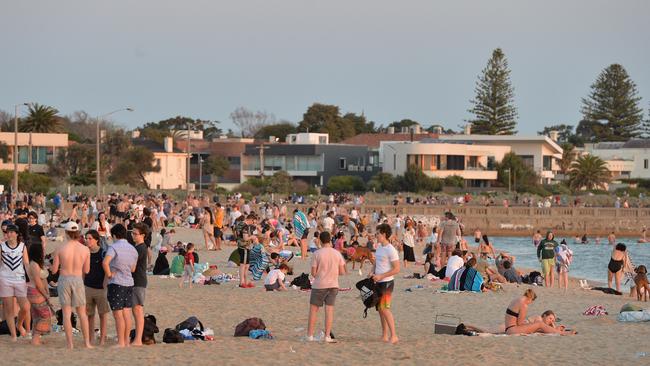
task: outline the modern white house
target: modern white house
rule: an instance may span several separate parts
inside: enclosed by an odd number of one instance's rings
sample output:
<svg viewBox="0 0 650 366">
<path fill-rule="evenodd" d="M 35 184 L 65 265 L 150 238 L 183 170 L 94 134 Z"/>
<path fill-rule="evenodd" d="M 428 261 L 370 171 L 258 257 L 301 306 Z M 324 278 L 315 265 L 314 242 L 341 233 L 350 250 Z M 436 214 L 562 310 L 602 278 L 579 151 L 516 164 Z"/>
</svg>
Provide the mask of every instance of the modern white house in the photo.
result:
<svg viewBox="0 0 650 366">
<path fill-rule="evenodd" d="M 637 178 L 650 179 L 650 141 L 644 140 L 632 140 L 625 142 L 605 142 L 585 144 L 583 151 L 586 153 L 597 156 L 605 161 L 613 179 Z"/>
<path fill-rule="evenodd" d="M 453 141 L 442 139 L 423 139 L 425 140 L 410 142 L 382 142 L 383 163 L 382 168 L 383 172 L 395 175 L 403 175 L 407 170 L 409 166 L 417 166 L 427 175 L 431 177 L 443 178 L 456 175 L 464 178 L 468 187 L 489 187 L 491 183 L 497 179 L 497 172 L 495 168 L 495 163 L 501 161 L 506 153 L 511 151 L 510 146 L 487 145 L 461 141 Z"/>
<path fill-rule="evenodd" d="M 134 145 L 144 147 L 152 151 L 154 156 L 155 162 L 161 169 L 157 172 L 147 172 L 144 177 L 150 189 L 185 189 L 187 186 L 187 153 L 175 148 L 172 137 L 165 137 L 162 145 L 151 140 L 137 139 L 132 140 Z"/>
<path fill-rule="evenodd" d="M 541 183 L 548 184 L 554 179 L 559 170 L 558 162 L 562 157 L 563 150 L 557 142 L 548 136 L 529 136 L 507 135 L 477 135 L 466 133 L 467 134 L 447 135 L 439 137 L 444 140 L 469 143 L 492 146 L 496 148 L 498 146 L 508 146 L 513 153 L 522 158 L 523 162 L 534 170 L 540 177 Z M 469 132 L 468 128 L 465 132 Z"/>
<path fill-rule="evenodd" d="M 18 133 L 18 150 L 14 152 L 15 134 L 12 132 L 0 132 L 0 142 L 8 146 L 8 157 L 7 161 L 0 160 L 0 169 L 14 170 L 14 159 L 17 159 L 19 172 L 27 170 L 31 167 L 31 171 L 37 173 L 47 173 L 48 169 L 47 163 L 54 160 L 58 153 L 68 148 L 68 133 L 30 133 L 22 132 Z M 31 144 L 31 152 L 29 147 Z"/>
</svg>

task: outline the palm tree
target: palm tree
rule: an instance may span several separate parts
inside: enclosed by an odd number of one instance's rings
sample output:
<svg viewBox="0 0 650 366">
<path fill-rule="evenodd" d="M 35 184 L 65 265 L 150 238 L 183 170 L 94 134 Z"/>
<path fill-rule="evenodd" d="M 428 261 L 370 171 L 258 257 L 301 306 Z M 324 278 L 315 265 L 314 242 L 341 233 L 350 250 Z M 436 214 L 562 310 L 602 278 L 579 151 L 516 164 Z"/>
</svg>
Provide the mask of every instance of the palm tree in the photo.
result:
<svg viewBox="0 0 650 366">
<path fill-rule="evenodd" d="M 58 115 L 59 111 L 52 107 L 38 104 L 34 104 L 29 106 L 29 114 L 26 118 L 22 120 L 19 129 L 21 132 L 44 133 L 53 133 L 62 131 L 62 121 Z"/>
<path fill-rule="evenodd" d="M 583 188 L 590 190 L 598 187 L 610 180 L 610 172 L 605 161 L 596 156 L 590 155 L 585 155 L 577 158 L 572 164 L 569 173 L 569 185 L 575 192 Z"/>
</svg>

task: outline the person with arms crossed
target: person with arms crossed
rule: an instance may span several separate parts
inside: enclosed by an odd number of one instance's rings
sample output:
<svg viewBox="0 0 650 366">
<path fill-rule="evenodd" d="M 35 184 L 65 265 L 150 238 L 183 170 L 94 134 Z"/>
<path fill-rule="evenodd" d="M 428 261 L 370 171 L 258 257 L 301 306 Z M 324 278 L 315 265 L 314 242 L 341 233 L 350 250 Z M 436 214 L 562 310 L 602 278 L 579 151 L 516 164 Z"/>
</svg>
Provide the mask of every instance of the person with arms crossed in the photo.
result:
<svg viewBox="0 0 650 366">
<path fill-rule="evenodd" d="M 377 291 L 379 298 L 379 302 L 376 308 L 379 313 L 382 327 L 382 340 L 394 344 L 399 341 L 396 333 L 394 317 L 391 311 L 391 299 L 394 286 L 394 276 L 400 272 L 399 254 L 389 241 L 392 234 L 391 226 L 387 224 L 381 224 L 377 226 L 376 235 L 379 246 L 376 251 L 374 267 L 370 274 L 372 278 L 377 284 Z"/>
</svg>

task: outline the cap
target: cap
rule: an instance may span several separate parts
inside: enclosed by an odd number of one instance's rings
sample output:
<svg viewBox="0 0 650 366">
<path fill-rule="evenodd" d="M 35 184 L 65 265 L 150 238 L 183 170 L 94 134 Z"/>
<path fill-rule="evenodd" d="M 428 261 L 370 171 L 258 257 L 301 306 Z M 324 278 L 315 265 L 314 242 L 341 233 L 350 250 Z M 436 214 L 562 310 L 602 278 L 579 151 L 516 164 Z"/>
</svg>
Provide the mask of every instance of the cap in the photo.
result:
<svg viewBox="0 0 650 366">
<path fill-rule="evenodd" d="M 3 222 L 2 220 L 1 226 L 6 226 L 11 225 L 14 223 L 10 220 L 4 220 Z"/>
<path fill-rule="evenodd" d="M 12 231 L 18 233 L 19 231 L 18 227 L 17 226 L 13 224 L 8 224 L 6 228 L 6 232 Z"/>
<path fill-rule="evenodd" d="M 77 223 L 73 221 L 70 221 L 65 224 L 64 229 L 66 231 L 74 232 L 79 230 L 79 227 Z"/>
</svg>

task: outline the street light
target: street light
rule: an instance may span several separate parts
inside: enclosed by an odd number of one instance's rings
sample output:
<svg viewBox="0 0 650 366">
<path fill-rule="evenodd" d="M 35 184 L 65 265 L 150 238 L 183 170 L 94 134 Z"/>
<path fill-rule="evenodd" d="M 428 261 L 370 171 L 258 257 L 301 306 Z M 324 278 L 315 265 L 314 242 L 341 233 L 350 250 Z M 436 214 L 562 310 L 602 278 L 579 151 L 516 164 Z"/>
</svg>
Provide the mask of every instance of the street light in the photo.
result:
<svg viewBox="0 0 650 366">
<path fill-rule="evenodd" d="M 202 154 L 200 152 L 198 155 L 199 173 L 199 197 L 202 197 L 202 163 L 204 162 L 202 158 Z"/>
<path fill-rule="evenodd" d="M 504 171 L 508 173 L 508 191 L 510 195 L 511 192 L 511 184 L 510 169 L 505 169 Z"/>
<path fill-rule="evenodd" d="M 12 190 L 12 195 L 14 198 L 14 203 L 17 196 L 18 190 L 18 111 L 20 106 L 27 106 L 31 107 L 33 103 L 29 102 L 24 103 L 15 105 L 15 112 L 14 127 L 15 131 L 14 140 L 14 151 L 13 155 L 14 165 L 14 178 Z"/>
<path fill-rule="evenodd" d="M 132 112 L 135 110 L 131 107 L 126 107 L 98 116 L 96 123 L 96 177 L 97 197 L 98 200 L 101 196 L 101 174 L 100 151 L 100 121 L 109 116 L 122 111 L 127 111 Z"/>
</svg>

